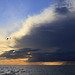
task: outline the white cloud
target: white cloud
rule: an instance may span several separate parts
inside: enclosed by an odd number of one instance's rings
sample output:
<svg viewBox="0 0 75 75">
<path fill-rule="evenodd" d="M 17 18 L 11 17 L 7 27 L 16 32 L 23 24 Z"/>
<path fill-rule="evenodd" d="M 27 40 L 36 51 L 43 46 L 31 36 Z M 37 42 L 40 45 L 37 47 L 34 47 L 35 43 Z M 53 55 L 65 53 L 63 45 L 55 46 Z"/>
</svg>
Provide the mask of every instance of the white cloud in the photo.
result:
<svg viewBox="0 0 75 75">
<path fill-rule="evenodd" d="M 11 34 L 10 36 L 14 39 L 11 40 L 11 44 L 9 45 L 15 45 L 15 39 L 14 38 L 18 39 L 22 38 L 22 37 L 30 34 L 31 29 L 35 27 L 39 27 L 39 26 L 44 24 L 45 23 L 49 23 L 56 19 L 55 12 L 54 14 L 54 9 L 53 8 L 55 7 L 50 7 L 46 9 L 45 9 L 42 13 L 34 15 L 35 16 L 28 16 L 28 17 L 24 23 L 23 21 L 23 26 L 20 30 L 19 28 L 19 31 L 16 32 Z"/>
</svg>

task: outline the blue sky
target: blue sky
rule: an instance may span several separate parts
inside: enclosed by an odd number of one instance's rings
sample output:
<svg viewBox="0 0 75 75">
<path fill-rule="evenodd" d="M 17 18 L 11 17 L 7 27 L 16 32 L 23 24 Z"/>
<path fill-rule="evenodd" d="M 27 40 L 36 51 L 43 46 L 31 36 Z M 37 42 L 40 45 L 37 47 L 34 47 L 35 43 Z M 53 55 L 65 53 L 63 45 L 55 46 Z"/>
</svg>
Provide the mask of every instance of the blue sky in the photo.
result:
<svg viewBox="0 0 75 75">
<path fill-rule="evenodd" d="M 28 15 L 32 15 L 40 13 L 41 11 L 50 6 L 50 4 L 52 4 L 54 0 L 0 0 L 0 26 L 1 28 L 5 28 L 6 26 L 6 28 L 13 25 L 15 23 L 20 23 L 20 22 L 25 20 L 26 19 Z"/>
</svg>

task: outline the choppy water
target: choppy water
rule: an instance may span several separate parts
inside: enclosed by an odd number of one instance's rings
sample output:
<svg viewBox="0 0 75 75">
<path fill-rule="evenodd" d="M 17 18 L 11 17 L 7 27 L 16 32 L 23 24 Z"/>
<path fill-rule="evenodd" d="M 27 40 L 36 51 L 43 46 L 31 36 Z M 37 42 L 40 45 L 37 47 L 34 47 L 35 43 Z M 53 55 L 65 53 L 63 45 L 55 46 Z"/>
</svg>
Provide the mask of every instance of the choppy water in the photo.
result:
<svg viewBox="0 0 75 75">
<path fill-rule="evenodd" d="M 33 66 L 27 65 L 29 66 L 25 65 L 21 65 L 23 66 L 19 65 L 20 66 L 16 65 L 17 66 L 13 65 L 9 66 L 11 65 L 8 66 L 8 65 L 3 66 L 5 65 L 0 65 L 0 75 L 75 75 L 75 66 L 48 66 L 42 65 L 44 66 L 41 65 L 37 66 L 39 65 L 35 66 Z"/>
</svg>

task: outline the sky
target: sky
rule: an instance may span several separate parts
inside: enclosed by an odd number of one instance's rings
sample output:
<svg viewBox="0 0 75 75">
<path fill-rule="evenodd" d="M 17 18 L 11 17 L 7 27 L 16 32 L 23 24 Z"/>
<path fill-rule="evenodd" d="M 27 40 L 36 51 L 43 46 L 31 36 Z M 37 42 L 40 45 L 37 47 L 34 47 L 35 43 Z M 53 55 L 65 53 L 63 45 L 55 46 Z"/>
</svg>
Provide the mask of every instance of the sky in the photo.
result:
<svg viewBox="0 0 75 75">
<path fill-rule="evenodd" d="M 75 1 L 73 0 L 72 1 L 70 0 L 50 0 L 0 0 L 0 40 L 1 38 L 0 43 L 0 64 L 3 65 L 7 64 L 8 62 L 11 64 L 15 64 L 15 60 L 16 62 L 20 62 L 19 64 L 29 64 L 29 62 L 33 62 L 34 63 L 30 64 L 31 65 L 35 64 L 39 64 L 40 61 L 42 65 L 46 65 L 53 64 L 53 62 L 57 64 L 68 64 L 69 61 L 75 61 L 75 14 L 75 6 L 74 8 Z M 61 62 L 57 62 L 55 61 L 63 61 Z M 66 63 L 63 62 L 64 60 Z M 45 63 L 48 62 L 50 63 Z"/>
<path fill-rule="evenodd" d="M 16 22 L 17 24 L 20 20 L 20 22 L 24 20 L 29 16 L 27 15 L 33 15 L 39 13 L 43 10 L 45 9 L 43 8 L 47 8 L 51 3 L 54 3 L 52 1 L 48 0 L 47 1 L 45 0 L 46 1 L 40 0 L 30 0 L 32 1 L 28 0 L 17 0 L 19 1 L 15 0 L 4 0 L 0 1 L 0 14 L 1 18 L 0 16 L 1 23 L 0 21 L 1 28 L 2 26 L 4 28 L 6 24 L 6 27 L 8 27 Z"/>
</svg>

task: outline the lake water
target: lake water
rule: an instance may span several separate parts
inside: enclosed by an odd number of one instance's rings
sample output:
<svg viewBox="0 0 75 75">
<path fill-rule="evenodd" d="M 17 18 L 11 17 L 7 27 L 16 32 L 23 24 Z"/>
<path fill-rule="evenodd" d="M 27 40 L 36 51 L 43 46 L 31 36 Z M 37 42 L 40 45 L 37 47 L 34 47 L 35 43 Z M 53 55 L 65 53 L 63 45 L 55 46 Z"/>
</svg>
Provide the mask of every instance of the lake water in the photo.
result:
<svg viewBox="0 0 75 75">
<path fill-rule="evenodd" d="M 65 65 L 57 66 L 52 66 L 48 65 L 50 66 L 44 65 L 35 65 L 37 66 L 33 65 L 15 65 L 17 66 L 13 65 L 0 65 L 0 75 L 75 75 L 75 66 L 63 66 Z"/>
</svg>

